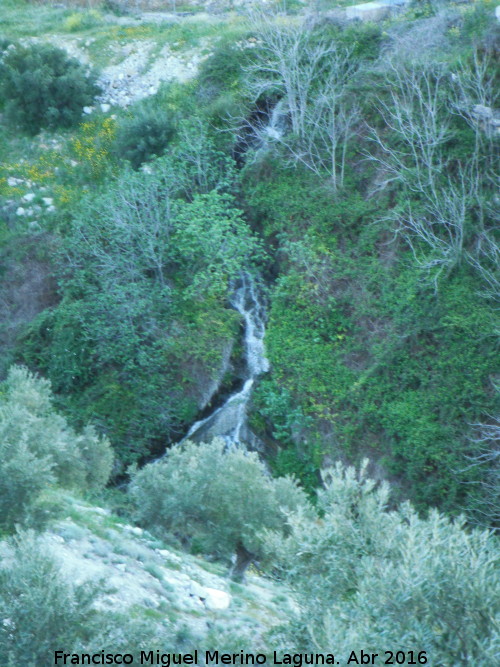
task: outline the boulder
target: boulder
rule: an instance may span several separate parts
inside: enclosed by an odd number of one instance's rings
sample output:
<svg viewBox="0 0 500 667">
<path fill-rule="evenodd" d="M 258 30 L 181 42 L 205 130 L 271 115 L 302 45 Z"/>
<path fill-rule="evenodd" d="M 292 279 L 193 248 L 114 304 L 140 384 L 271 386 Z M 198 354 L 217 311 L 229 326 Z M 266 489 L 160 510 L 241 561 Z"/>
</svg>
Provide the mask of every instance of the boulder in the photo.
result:
<svg viewBox="0 0 500 667">
<path fill-rule="evenodd" d="M 231 601 L 231 598 L 229 594 L 223 591 L 207 587 L 205 589 L 206 597 L 204 601 L 206 608 L 213 611 L 218 611 L 227 609 L 230 605 Z"/>
</svg>

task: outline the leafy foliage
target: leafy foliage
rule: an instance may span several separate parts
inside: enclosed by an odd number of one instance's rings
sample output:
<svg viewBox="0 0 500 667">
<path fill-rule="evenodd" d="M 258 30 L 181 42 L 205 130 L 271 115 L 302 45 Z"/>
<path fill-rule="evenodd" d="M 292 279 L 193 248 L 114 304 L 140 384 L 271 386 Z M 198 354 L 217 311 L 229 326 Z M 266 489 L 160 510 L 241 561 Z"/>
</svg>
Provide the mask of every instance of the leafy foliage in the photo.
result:
<svg viewBox="0 0 500 667">
<path fill-rule="evenodd" d="M 289 535 L 268 533 L 267 548 L 277 557 L 281 574 L 297 591 L 304 610 L 298 624 L 282 636 L 285 645 L 303 651 L 329 651 L 333 645 L 337 653 L 349 655 L 352 650 L 374 651 L 382 655 L 390 644 L 404 651 L 424 647 L 429 661 L 436 664 L 459 664 L 471 661 L 487 664 L 494 659 L 500 640 L 498 621 L 499 608 L 498 545 L 490 533 L 465 530 L 463 519 L 453 522 L 433 510 L 425 520 L 419 517 L 408 503 L 394 511 L 388 511 L 389 487 L 384 484 L 378 486 L 366 476 L 366 462 L 358 473 L 339 464 L 324 474 L 325 488 L 318 492 L 318 508 L 322 517 L 313 521 L 299 512 L 288 519 Z"/>
<path fill-rule="evenodd" d="M 61 279 L 65 298 L 55 311 L 42 314 L 24 346 L 23 358 L 47 370 L 57 392 L 73 393 L 73 410 L 84 421 L 94 414 L 103 421 L 123 460 L 133 460 L 155 446 L 155 442 L 178 433 L 182 424 L 194 418 L 204 385 L 219 370 L 223 351 L 236 331 L 236 315 L 225 306 L 228 287 L 242 267 L 251 265 L 260 254 L 259 245 L 229 195 L 217 191 L 216 186 L 226 184 L 221 164 L 204 165 L 210 154 L 200 157 L 200 162 L 191 163 L 189 149 L 178 145 L 175 162 L 169 158 L 159 160 L 152 175 L 127 171 L 100 196 L 86 197 L 77 213 L 65 245 L 66 269 Z"/>
<path fill-rule="evenodd" d="M 309 506 L 305 495 L 291 478 L 272 479 L 268 475 L 265 467 L 256 454 L 234 448 L 228 450 L 222 440 L 216 440 L 209 444 L 196 444 L 189 442 L 170 449 L 165 459 L 147 466 L 134 476 L 131 488 L 139 520 L 147 526 L 160 527 L 178 536 L 202 551 L 226 558 L 242 548 L 254 556 L 261 551 L 260 531 L 264 528 L 279 530 L 284 524 L 287 513 L 303 506 L 305 513 Z"/>
<path fill-rule="evenodd" d="M 284 174 L 275 167 L 271 177 L 247 171 L 250 212 L 270 242 L 279 242 L 278 278 L 273 289 L 266 341 L 273 379 L 265 379 L 255 395 L 255 414 L 268 418 L 260 426 L 288 447 L 312 453 L 318 442 L 324 454 L 341 446 L 349 457 L 370 452 L 400 486 L 400 495 L 412 498 L 418 507 L 463 508 L 473 488 L 474 471 L 465 472 L 464 454 L 471 450 L 465 425 L 479 421 L 482 415 L 495 413 L 497 399 L 491 385 L 492 369 L 497 368 L 497 343 L 494 311 L 486 301 L 476 298 L 482 282 L 467 266 L 456 267 L 437 295 L 415 270 L 413 259 L 397 239 L 391 241 L 390 230 L 374 220 L 384 215 L 387 199 L 365 201 L 349 190 L 334 200 L 301 175 Z M 304 475 L 300 461 L 307 460 L 307 454 L 297 457 L 296 475 Z"/>
<path fill-rule="evenodd" d="M 13 367 L 1 388 L 0 403 L 0 526 L 10 528 L 16 523 L 26 521 L 45 491 L 55 484 L 80 489 L 100 489 L 107 483 L 111 471 L 113 456 L 108 442 L 98 437 L 89 425 L 78 435 L 67 425 L 66 420 L 55 412 L 51 404 L 52 397 L 48 381 L 37 378 L 21 367 Z"/>
<path fill-rule="evenodd" d="M 59 566 L 41 540 L 28 533 L 14 539 L 0 570 L 0 615 L 2 619 L 0 626 L 0 663 L 8 667 L 27 661 L 45 667 L 53 664 L 54 649 L 64 647 L 67 651 L 89 638 L 93 631 L 93 618 L 96 614 L 90 609 L 94 598 L 93 589 L 89 585 L 71 586 L 61 575 Z"/>
<path fill-rule="evenodd" d="M 172 121 L 167 114 L 151 107 L 142 106 L 136 109 L 134 113 L 121 121 L 118 125 L 114 149 L 118 159 L 124 159 L 130 162 L 131 166 L 136 169 L 154 156 L 159 156 L 165 151 L 174 133 L 174 127 Z"/>
<path fill-rule="evenodd" d="M 6 112 L 13 122 L 17 123 L 30 134 L 36 134 L 43 128 L 69 127 L 75 124 L 81 116 L 83 107 L 90 104 L 98 91 L 95 81 L 95 74 L 88 74 L 83 66 L 77 61 L 68 57 L 63 50 L 47 45 L 35 45 L 26 46 L 15 45 L 4 51 L 0 63 L 0 91 L 6 101 Z"/>
</svg>

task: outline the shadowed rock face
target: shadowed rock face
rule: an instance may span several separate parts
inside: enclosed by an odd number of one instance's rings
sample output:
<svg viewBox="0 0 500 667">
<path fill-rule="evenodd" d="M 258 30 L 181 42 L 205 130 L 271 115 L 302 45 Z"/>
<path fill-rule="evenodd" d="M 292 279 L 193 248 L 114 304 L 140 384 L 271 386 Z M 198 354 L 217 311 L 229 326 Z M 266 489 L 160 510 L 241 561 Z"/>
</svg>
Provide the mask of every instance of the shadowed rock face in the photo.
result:
<svg viewBox="0 0 500 667">
<path fill-rule="evenodd" d="M 234 290 L 231 300 L 231 304 L 241 315 L 245 324 L 245 331 L 244 338 L 247 374 L 244 384 L 241 390 L 231 395 L 224 404 L 206 418 L 193 424 L 185 439 L 197 441 L 209 441 L 216 437 L 222 437 L 229 444 L 236 444 L 244 442 L 255 446 L 255 437 L 249 430 L 246 423 L 247 406 L 251 393 L 255 378 L 269 369 L 269 363 L 265 355 L 264 338 L 265 333 L 264 318 L 264 309 L 254 282 L 250 275 L 245 273 L 241 275 L 238 287 Z"/>
</svg>

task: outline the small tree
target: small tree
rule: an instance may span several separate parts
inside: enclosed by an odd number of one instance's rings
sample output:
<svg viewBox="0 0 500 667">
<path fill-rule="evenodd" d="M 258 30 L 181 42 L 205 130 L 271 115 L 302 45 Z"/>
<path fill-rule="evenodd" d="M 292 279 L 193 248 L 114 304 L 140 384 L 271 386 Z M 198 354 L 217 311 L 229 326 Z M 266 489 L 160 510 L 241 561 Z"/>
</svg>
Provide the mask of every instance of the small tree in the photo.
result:
<svg viewBox="0 0 500 667">
<path fill-rule="evenodd" d="M 13 366 L 0 390 L 0 527 L 11 528 L 14 524 L 25 521 L 45 490 L 58 483 L 63 486 L 90 489 L 102 488 L 107 482 L 111 471 L 113 456 L 108 442 L 98 437 L 90 426 L 78 435 L 67 425 L 66 420 L 55 412 L 51 404 L 52 399 L 49 382 L 35 377 L 25 368 Z"/>
<path fill-rule="evenodd" d="M 53 664 L 54 649 L 71 650 L 87 640 L 93 631 L 93 612 L 91 607 L 94 597 L 93 590 L 87 585 L 73 586 L 64 579 L 60 572 L 60 566 L 50 554 L 42 539 L 29 533 L 15 538 L 9 546 L 3 545 L 3 557 L 0 573 L 0 664 L 6 667 L 23 664 L 31 664 L 46 667 Z"/>
<path fill-rule="evenodd" d="M 330 40 L 320 39 L 306 24 L 292 25 L 282 17 L 255 9 L 250 15 L 250 22 L 260 41 L 257 56 L 245 67 L 249 92 L 255 103 L 267 96 L 278 100 L 276 108 L 287 118 L 289 131 L 269 133 L 269 129 L 258 115 L 246 123 L 254 133 L 264 139 L 271 137 L 278 144 L 283 146 L 291 164 L 301 164 L 318 176 L 328 176 L 333 191 L 343 186 L 347 146 L 358 118 L 358 108 L 348 100 L 347 87 L 359 66 L 351 50 L 335 45 Z"/>
<path fill-rule="evenodd" d="M 389 488 L 386 484 L 378 485 L 366 476 L 366 461 L 359 474 L 339 464 L 324 475 L 324 488 L 319 492 L 318 505 L 322 515 L 313 521 L 301 514 L 290 515 L 288 522 L 289 535 L 283 539 L 283 532 L 267 534 L 266 547 L 277 561 L 278 572 L 297 590 L 302 613 L 293 635 L 285 630 L 284 640 L 289 648 L 301 637 L 300 650 L 329 651 L 333 645 L 340 655 L 349 655 L 352 650 L 374 651 L 382 655 L 390 644 L 405 652 L 426 650 L 428 665 L 494 664 L 499 641 L 498 626 L 500 591 L 498 575 L 498 543 L 490 533 L 466 529 L 463 520 L 452 521 L 435 511 L 421 519 L 408 503 L 393 511 L 388 511 Z"/>
<path fill-rule="evenodd" d="M 81 116 L 83 107 L 91 104 L 98 91 L 95 74 L 87 72 L 85 67 L 76 60 L 68 57 L 65 51 L 49 45 L 33 45 L 25 46 L 10 46 L 0 58 L 0 94 L 6 101 L 6 114 L 30 134 L 36 134 L 43 128 L 68 127 L 76 123 Z"/>
<path fill-rule="evenodd" d="M 119 123 L 115 143 L 115 151 L 118 158 L 128 160 L 133 168 L 137 169 L 145 162 L 155 156 L 161 155 L 168 145 L 174 133 L 174 127 L 171 120 L 167 114 L 159 110 L 146 107 L 141 107 L 131 116 L 126 118 Z"/>
<path fill-rule="evenodd" d="M 227 449 L 223 440 L 215 440 L 209 444 L 195 444 L 191 442 L 173 447 L 163 460 L 147 466 L 135 475 L 130 490 L 136 506 L 138 519 L 147 526 L 161 528 L 181 538 L 193 547 L 220 557 L 227 557 L 236 552 L 237 560 L 233 573 L 234 577 L 241 577 L 249 563 L 261 552 L 260 532 L 266 528 L 280 531 L 284 527 L 287 513 L 302 507 L 306 513 L 310 507 L 304 493 L 291 478 L 272 479 L 256 454 L 235 448 Z"/>
</svg>

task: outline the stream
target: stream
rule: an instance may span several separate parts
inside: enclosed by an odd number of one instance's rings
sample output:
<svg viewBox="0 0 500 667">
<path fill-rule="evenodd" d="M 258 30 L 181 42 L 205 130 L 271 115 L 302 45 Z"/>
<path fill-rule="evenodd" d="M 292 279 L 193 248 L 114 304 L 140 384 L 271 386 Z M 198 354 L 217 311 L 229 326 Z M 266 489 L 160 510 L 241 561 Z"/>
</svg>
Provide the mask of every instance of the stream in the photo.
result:
<svg viewBox="0 0 500 667">
<path fill-rule="evenodd" d="M 269 363 L 266 357 L 264 344 L 265 328 L 265 312 L 261 297 L 254 280 L 250 274 L 243 272 L 240 277 L 230 298 L 230 303 L 241 315 L 244 321 L 244 343 L 246 366 L 246 373 L 243 387 L 227 399 L 223 405 L 216 409 L 207 417 L 194 423 L 182 441 L 189 440 L 208 442 L 215 437 L 223 438 L 228 446 L 251 442 L 254 438 L 247 426 L 247 407 L 255 380 L 260 375 L 269 370 Z"/>
</svg>

